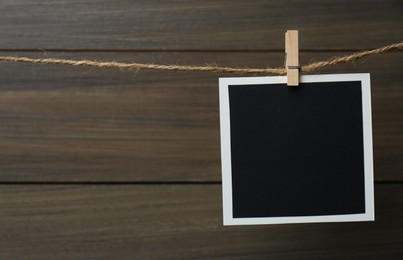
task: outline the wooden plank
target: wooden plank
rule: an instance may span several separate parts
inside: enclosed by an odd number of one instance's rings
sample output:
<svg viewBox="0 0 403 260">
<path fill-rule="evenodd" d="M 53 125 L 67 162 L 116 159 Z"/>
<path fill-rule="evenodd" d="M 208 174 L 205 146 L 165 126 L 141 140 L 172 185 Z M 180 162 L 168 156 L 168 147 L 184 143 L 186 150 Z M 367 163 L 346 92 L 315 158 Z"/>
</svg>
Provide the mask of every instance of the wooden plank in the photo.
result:
<svg viewBox="0 0 403 260">
<path fill-rule="evenodd" d="M 399 0 L 362 0 L 358 1 L 340 0 L 336 2 L 329 0 L 313 0 L 301 2 L 293 0 L 279 1 L 249 0 L 251 1 L 234 0 L 229 4 L 226 0 L 188 1 L 111 0 L 95 1 L 63 0 L 3 0 L 0 9 L 0 33 L 2 37 L 0 49 L 80 49 L 179 50 L 242 50 L 271 49 L 284 50 L 284 32 L 288 29 L 298 29 L 300 33 L 300 49 L 352 49 L 373 48 L 401 41 L 403 33 L 403 6 Z"/>
<path fill-rule="evenodd" d="M 220 158 L 218 92 L 218 76 L 227 76 L 210 73 L 193 73 L 146 71 L 139 72 L 104 69 L 77 68 L 67 66 L 2 63 L 0 98 L 0 182 L 37 181 L 41 182 L 126 181 L 221 181 Z M 395 52 L 371 57 L 351 63 L 326 69 L 322 73 L 371 72 L 373 110 L 375 179 L 379 181 L 403 180 L 403 122 L 402 113 L 403 109 L 402 62 L 403 53 Z M 57 53 L 47 53 L 51 57 L 108 60 L 190 64 L 202 65 L 213 62 L 225 66 L 246 66 L 253 67 L 282 66 L 285 54 L 276 52 L 260 53 L 131 53 Z M 305 64 L 313 58 L 323 59 L 340 54 L 332 52 L 316 53 L 300 53 L 301 64 Z M 2 53 L 6 55 L 39 55 L 34 53 Z"/>
<path fill-rule="evenodd" d="M 403 254 L 403 185 L 381 184 L 376 186 L 376 222 L 304 224 L 223 227 L 221 212 L 221 185 L 215 185 L 97 185 L 93 186 L 73 185 L 4 185 L 0 187 L 0 258 L 5 259 L 120 259 L 128 258 L 145 259 L 341 259 L 349 258 L 358 259 L 396 259 Z"/>
</svg>

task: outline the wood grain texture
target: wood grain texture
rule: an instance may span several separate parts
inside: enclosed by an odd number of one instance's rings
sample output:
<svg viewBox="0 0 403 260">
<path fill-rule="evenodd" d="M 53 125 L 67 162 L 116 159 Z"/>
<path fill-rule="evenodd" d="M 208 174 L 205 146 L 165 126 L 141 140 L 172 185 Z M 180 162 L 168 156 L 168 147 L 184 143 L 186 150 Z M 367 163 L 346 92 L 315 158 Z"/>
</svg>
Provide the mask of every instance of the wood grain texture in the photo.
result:
<svg viewBox="0 0 403 260">
<path fill-rule="evenodd" d="M 221 185 L 105 185 L 85 186 L 41 185 L 37 186 L 21 185 L 0 187 L 0 259 L 7 259 L 250 259 L 399 259 L 403 253 L 403 222 L 403 185 L 380 184 L 375 186 L 376 198 L 376 222 L 342 223 L 298 224 L 223 227 L 221 212 Z"/>
<path fill-rule="evenodd" d="M 398 0 L 340 0 L 336 2 L 329 0 L 311 0 L 307 1 L 287 0 L 266 1 L 262 0 L 251 0 L 247 1 L 237 0 L 227 1 L 223 0 L 187 1 L 139 0 L 100 0 L 92 1 L 70 0 L 3 0 L 0 6 L 0 30 L 1 38 L 0 49 L 95 49 L 144 50 L 148 49 L 159 50 L 230 50 L 284 49 L 284 34 L 287 29 L 298 29 L 300 33 L 300 48 L 312 50 L 323 49 L 352 49 L 373 48 L 401 41 L 403 33 L 403 3 Z"/>
<path fill-rule="evenodd" d="M 235 76 L 209 73 L 187 73 L 79 68 L 64 66 L 0 63 L 0 259 L 304 259 L 400 259 L 403 254 L 403 109 L 403 76 L 402 51 L 397 51 L 326 69 L 317 73 L 337 73 L 370 72 L 372 85 L 376 215 L 376 222 L 222 227 L 218 93 L 218 76 Z M 0 6 L 0 54 L 36 57 L 51 57 L 195 65 L 216 64 L 224 66 L 275 67 L 284 65 L 284 31 L 297 28 L 300 34 L 300 63 L 304 64 L 354 50 L 378 47 L 403 40 L 403 3 L 399 0 L 308 0 L 240 1 L 208 0 L 204 1 L 120 0 L 2 0 Z M 39 49 L 56 51 L 40 53 Z"/>
<path fill-rule="evenodd" d="M 0 110 L 0 182 L 29 181 L 91 182 L 154 181 L 221 181 L 220 156 L 218 94 L 218 76 L 226 76 L 210 73 L 191 73 L 144 71 L 140 72 L 100 69 L 77 68 L 66 66 L 3 63 L 1 67 Z M 403 96 L 402 53 L 397 52 L 376 56 L 350 64 L 330 68 L 320 73 L 355 72 L 371 72 L 373 111 L 375 174 L 375 180 L 403 180 L 403 117 Z M 47 53 L 52 57 L 78 58 L 166 63 L 205 64 L 212 61 L 225 66 L 235 66 L 240 64 L 259 67 L 276 66 L 283 62 L 285 55 L 278 53 L 190 53 Z M 303 65 L 313 58 L 322 59 L 341 53 L 302 53 L 300 58 Z"/>
</svg>

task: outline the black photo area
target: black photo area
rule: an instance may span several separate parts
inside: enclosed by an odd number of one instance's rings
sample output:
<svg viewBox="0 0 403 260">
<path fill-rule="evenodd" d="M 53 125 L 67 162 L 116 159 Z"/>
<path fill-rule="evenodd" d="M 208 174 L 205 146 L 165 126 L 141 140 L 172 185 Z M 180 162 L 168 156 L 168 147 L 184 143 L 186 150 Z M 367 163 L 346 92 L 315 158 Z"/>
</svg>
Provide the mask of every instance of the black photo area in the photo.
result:
<svg viewBox="0 0 403 260">
<path fill-rule="evenodd" d="M 229 85 L 230 120 L 233 209 L 233 218 L 335 215 L 365 213 L 364 164 L 362 99 L 360 81 L 346 82 L 302 83 L 297 87 L 288 87 L 284 84 L 250 85 Z"/>
</svg>

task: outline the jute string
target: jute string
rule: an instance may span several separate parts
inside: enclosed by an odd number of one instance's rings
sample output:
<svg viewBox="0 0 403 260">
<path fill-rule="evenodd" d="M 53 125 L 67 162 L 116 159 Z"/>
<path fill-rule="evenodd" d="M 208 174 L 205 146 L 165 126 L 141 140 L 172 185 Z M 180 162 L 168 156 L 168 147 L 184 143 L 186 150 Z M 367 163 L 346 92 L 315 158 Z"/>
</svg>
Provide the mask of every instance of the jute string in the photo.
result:
<svg viewBox="0 0 403 260">
<path fill-rule="evenodd" d="M 281 75 L 286 73 L 285 68 L 268 68 L 264 69 L 260 68 L 236 68 L 230 67 L 210 66 L 212 65 L 204 66 L 170 65 L 139 63 L 124 63 L 112 61 L 113 62 L 103 62 L 91 60 L 76 60 L 47 58 L 35 58 L 6 56 L 0 56 L 0 61 L 11 62 L 39 63 L 48 64 L 62 64 L 67 65 L 88 67 L 109 68 L 129 69 L 140 70 L 156 70 L 179 71 L 198 71 L 222 73 L 232 73 L 243 74 L 247 73 L 262 74 L 274 74 Z M 332 58 L 328 60 L 316 62 L 301 67 L 301 72 L 311 72 L 324 67 L 345 63 L 362 58 L 363 57 L 375 54 L 387 52 L 398 49 L 403 47 L 403 42 L 401 42 L 374 49 L 358 52 L 349 55 Z"/>
</svg>

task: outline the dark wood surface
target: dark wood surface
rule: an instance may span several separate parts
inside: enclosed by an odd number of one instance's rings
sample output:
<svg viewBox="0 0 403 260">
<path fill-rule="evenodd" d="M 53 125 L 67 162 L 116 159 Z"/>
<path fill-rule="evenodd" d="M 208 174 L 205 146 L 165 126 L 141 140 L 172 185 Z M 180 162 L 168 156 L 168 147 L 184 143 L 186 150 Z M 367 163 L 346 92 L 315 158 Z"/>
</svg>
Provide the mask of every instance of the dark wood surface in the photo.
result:
<svg viewBox="0 0 403 260">
<path fill-rule="evenodd" d="M 13 49 L 17 48 L 32 49 L 40 48 L 51 49 L 110 49 L 143 50 L 147 49 L 170 50 L 178 49 L 197 50 L 227 50 L 231 49 L 244 50 L 269 49 L 284 50 L 283 40 L 285 29 L 300 29 L 300 49 L 356 49 L 376 47 L 400 41 L 403 34 L 403 5 L 401 0 L 340 0 L 336 2 L 329 0 L 314 0 L 304 1 L 290 0 L 280 1 L 250 0 L 246 1 L 240 0 L 169 1 L 157 0 L 102 0 L 92 1 L 70 0 L 3 0 L 0 9 L 0 29 L 1 39 L 0 48 Z"/>
<path fill-rule="evenodd" d="M 221 185 L 106 185 L 92 186 L 72 185 L 2 186 L 0 190 L 0 212 L 2 220 L 0 226 L 0 259 L 34 259 L 168 259 L 399 259 L 403 254 L 403 192 L 401 185 L 379 184 L 375 187 L 376 197 L 376 222 L 266 225 L 256 226 L 222 226 L 221 205 Z"/>
<path fill-rule="evenodd" d="M 105 181 L 221 181 L 217 74 L 212 73 L 196 73 L 147 71 L 140 72 L 100 69 L 77 68 L 65 66 L 21 64 L 2 64 L 0 99 L 0 117 L 3 123 L 0 127 L 0 173 L 0 181 L 35 181 L 88 182 Z M 374 136 L 375 180 L 402 180 L 403 159 L 403 89 L 401 84 L 403 77 L 402 53 L 398 52 L 371 57 L 365 60 L 326 69 L 321 73 L 371 72 Z M 224 66 L 242 66 L 264 67 L 268 64 L 279 67 L 284 58 L 283 53 L 193 53 L 51 53 L 47 56 L 69 58 L 85 58 L 105 60 L 134 61 L 172 63 L 203 64 L 213 61 Z M 322 59 L 343 54 L 336 52 L 314 53 L 301 53 L 302 62 L 306 63 L 313 58 Z M 45 56 L 44 54 L 20 53 L 7 53 L 7 55 Z"/>
<path fill-rule="evenodd" d="M 376 215 L 376 222 L 247 226 L 223 227 L 222 222 L 218 95 L 218 77 L 236 75 L 150 71 L 123 71 L 112 69 L 95 69 L 64 66 L 0 63 L 0 259 L 400 259 L 403 255 L 403 76 L 402 51 L 396 51 L 321 70 L 316 73 L 341 73 L 370 72 L 372 85 Z M 323 1 L 156 1 L 100 0 L 87 2 L 75 0 L 4 0 L 0 5 L 0 55 L 148 62 L 153 63 L 198 65 L 213 64 L 240 67 L 279 67 L 284 63 L 284 32 L 288 29 L 300 29 L 301 64 L 371 48 L 401 41 L 403 33 L 403 3 L 397 0 Z"/>
</svg>

